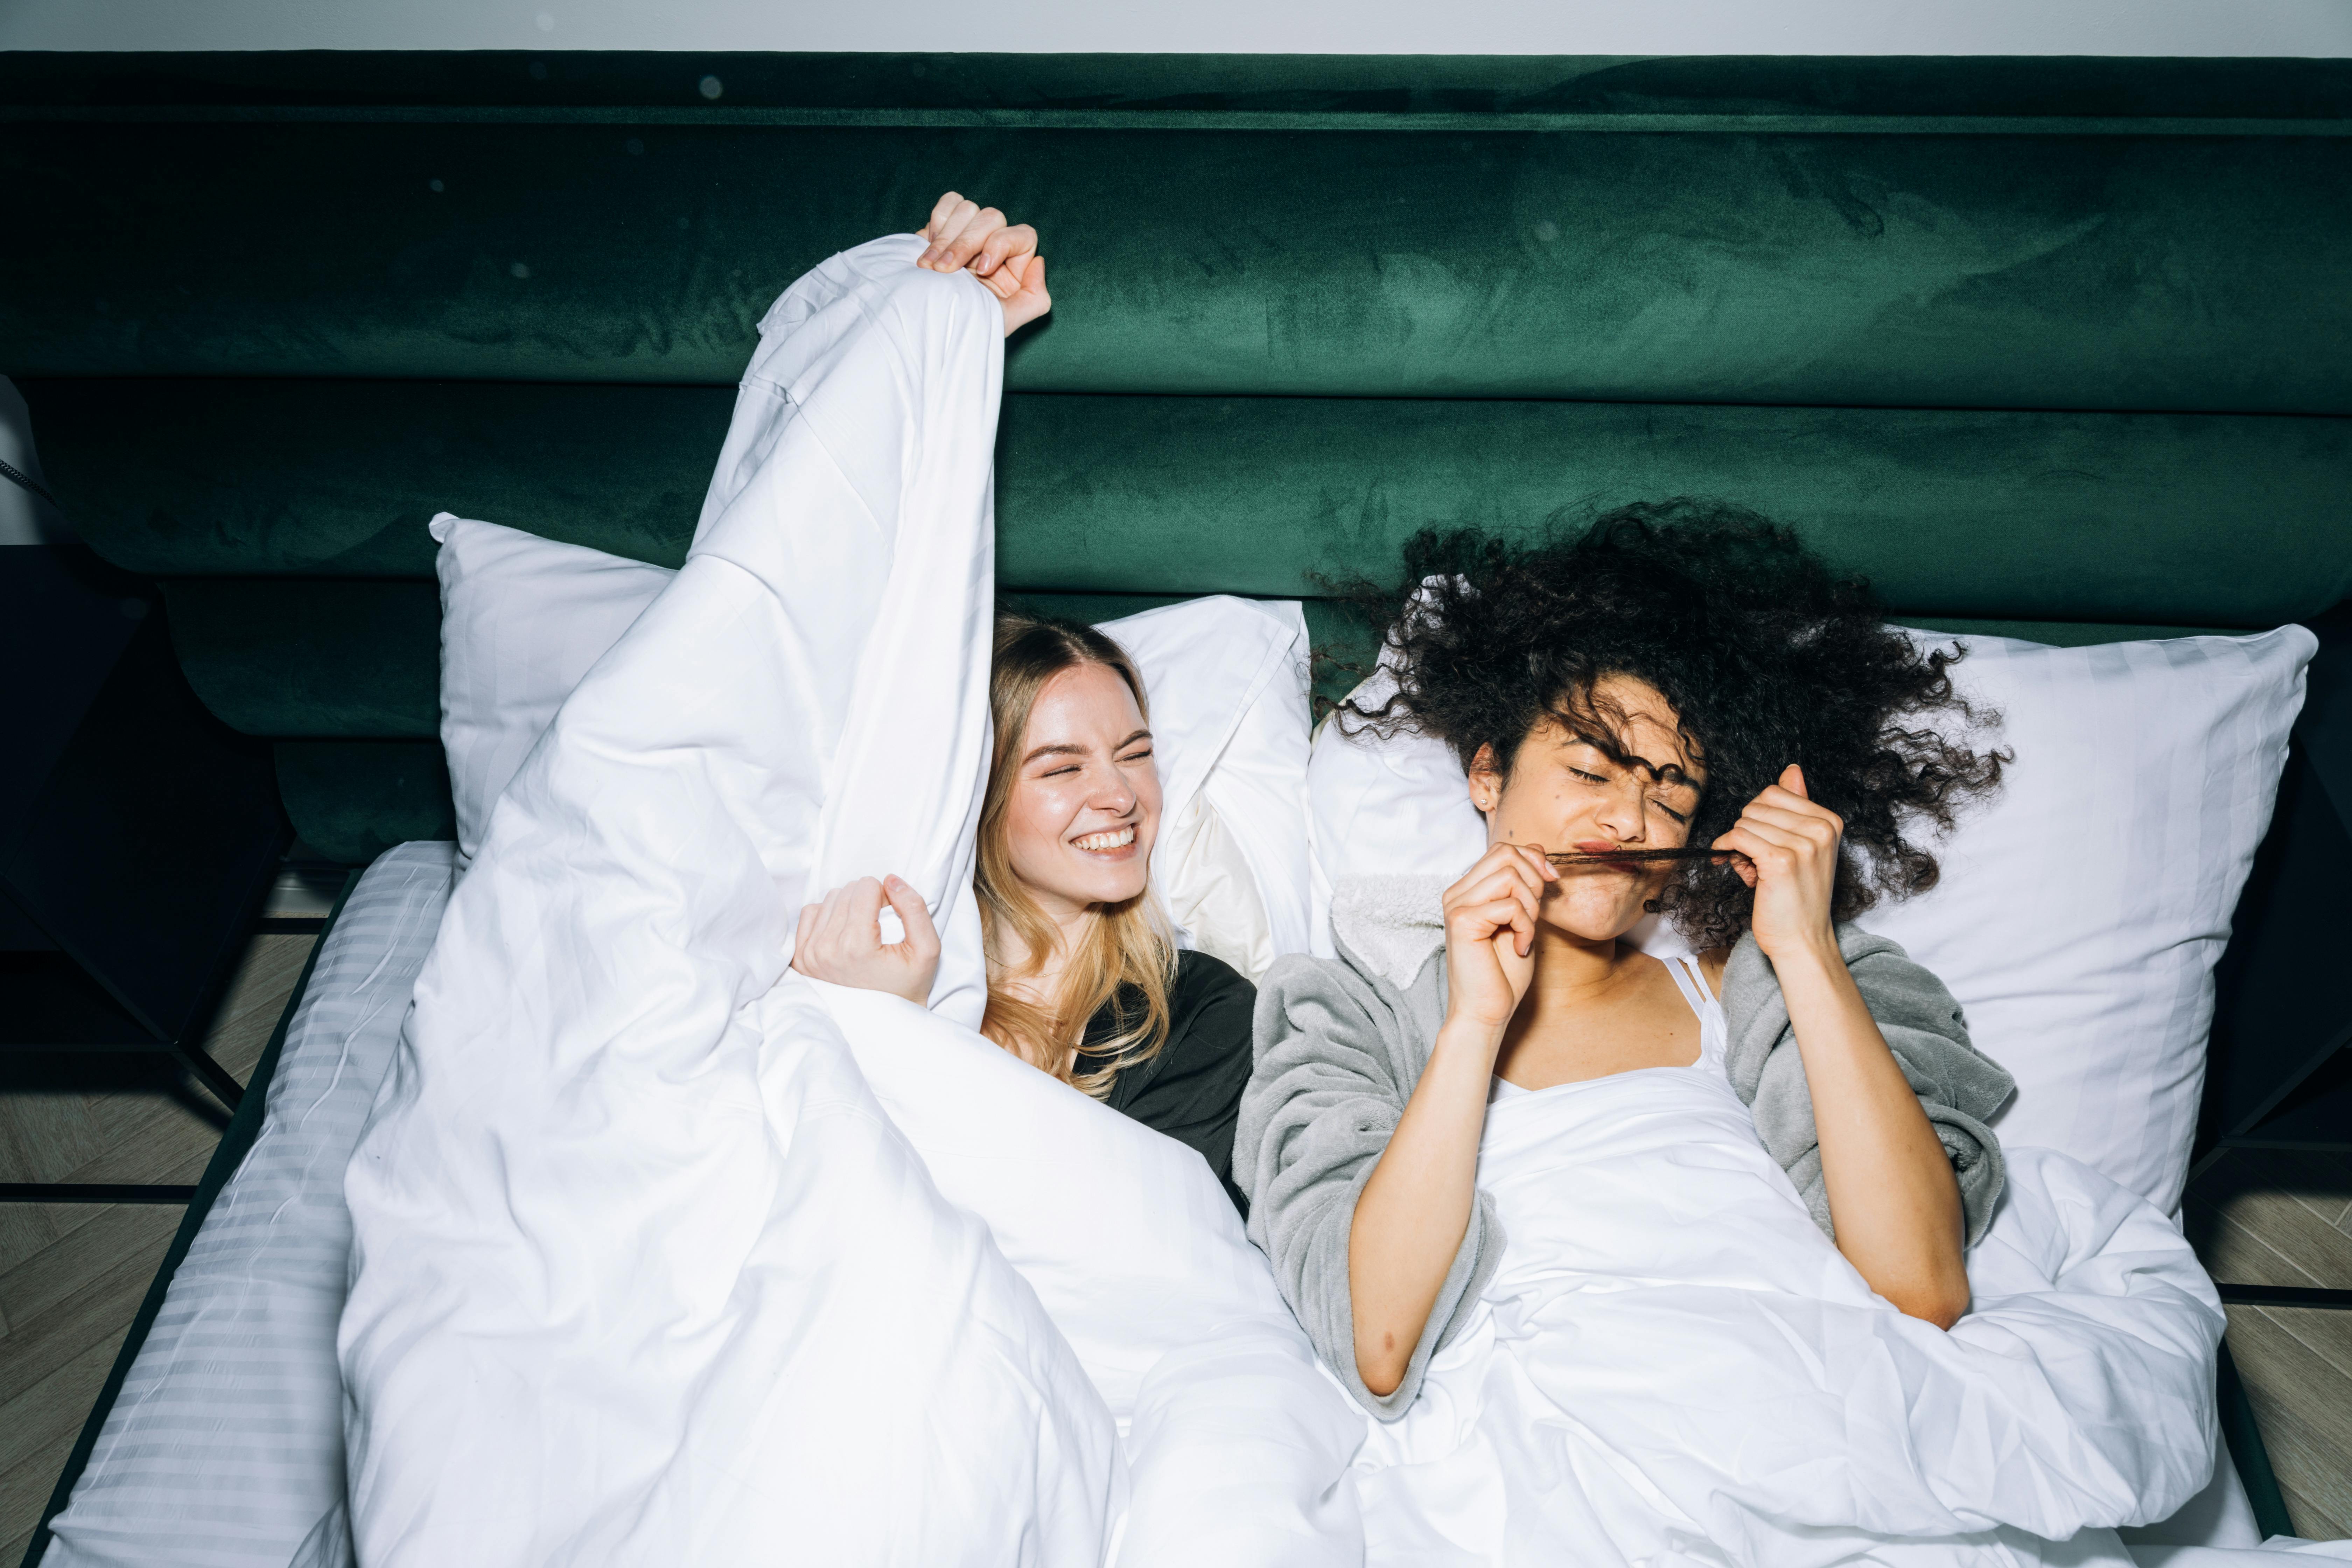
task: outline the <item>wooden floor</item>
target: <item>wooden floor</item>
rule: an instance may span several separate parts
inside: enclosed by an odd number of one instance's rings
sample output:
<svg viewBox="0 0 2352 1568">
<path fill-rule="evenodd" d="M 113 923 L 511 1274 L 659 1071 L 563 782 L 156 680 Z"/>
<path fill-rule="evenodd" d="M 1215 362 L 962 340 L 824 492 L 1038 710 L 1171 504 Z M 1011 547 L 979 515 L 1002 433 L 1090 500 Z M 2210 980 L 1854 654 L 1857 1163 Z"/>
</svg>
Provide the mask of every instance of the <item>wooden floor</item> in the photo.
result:
<svg viewBox="0 0 2352 1568">
<path fill-rule="evenodd" d="M 183 1215 L 176 1205 L 72 1205 L 0 1204 L 0 1568 L 20 1562 L 58 1475 Z M 227 1121 L 226 1112 L 163 1057 L 0 1058 L 0 1181 L 194 1184 Z M 211 1034 L 210 1054 L 242 1082 L 257 1064 L 315 939 L 310 936 L 268 935 L 255 938 Z"/>
<path fill-rule="evenodd" d="M 16 1564 L 176 1226 L 181 1211 L 165 1205 L 84 1206 L 0 1205 L 0 1568 Z M 195 1182 L 226 1115 L 156 1062 L 114 1058 L 115 1081 L 91 1082 L 89 1066 L 45 1065 L 37 1078 L 0 1058 L 0 1181 Z M 2315 1538 L 2352 1538 L 2352 1312 L 2231 1308 L 2230 1339 L 2299 1534 Z M 2306 1154 L 2232 1151 L 2194 1183 L 2184 1216 L 2193 1243 L 2219 1279 L 2352 1289 L 2352 1160 Z M 242 1080 L 257 1062 L 314 939 L 305 936 L 257 936 L 211 1037 L 213 1055 Z"/>
<path fill-rule="evenodd" d="M 2352 1311 L 2231 1307 L 2228 1339 L 2299 1535 L 2315 1539 L 2352 1538 Z M 2352 1289 L 2352 1158 L 2308 1153 L 2238 1150 L 2228 1152 L 2192 1184 L 2183 1216 L 2190 1239 L 2215 1279 L 2240 1283 Z"/>
</svg>

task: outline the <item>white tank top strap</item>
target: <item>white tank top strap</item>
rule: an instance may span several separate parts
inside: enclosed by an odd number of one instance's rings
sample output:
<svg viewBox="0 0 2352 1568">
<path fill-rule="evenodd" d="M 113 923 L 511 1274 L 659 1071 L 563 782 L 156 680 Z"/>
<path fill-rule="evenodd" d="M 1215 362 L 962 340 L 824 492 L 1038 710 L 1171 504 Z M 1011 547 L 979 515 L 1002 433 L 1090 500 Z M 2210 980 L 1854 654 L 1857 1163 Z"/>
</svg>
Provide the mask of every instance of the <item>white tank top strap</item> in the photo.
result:
<svg viewBox="0 0 2352 1568">
<path fill-rule="evenodd" d="M 1670 974 L 1684 998 L 1696 1013 L 1704 1017 L 1706 1007 L 1715 1000 L 1707 988 L 1696 959 L 1688 955 L 1676 954 L 1669 957 L 1665 962 Z"/>
<path fill-rule="evenodd" d="M 1709 988 L 1698 958 L 1689 955 L 1675 955 L 1667 960 L 1667 967 L 1679 991 L 1701 1023 L 1701 1052 L 1695 1067 L 1722 1069 L 1727 1048 L 1727 1022 L 1720 1002 Z"/>
</svg>

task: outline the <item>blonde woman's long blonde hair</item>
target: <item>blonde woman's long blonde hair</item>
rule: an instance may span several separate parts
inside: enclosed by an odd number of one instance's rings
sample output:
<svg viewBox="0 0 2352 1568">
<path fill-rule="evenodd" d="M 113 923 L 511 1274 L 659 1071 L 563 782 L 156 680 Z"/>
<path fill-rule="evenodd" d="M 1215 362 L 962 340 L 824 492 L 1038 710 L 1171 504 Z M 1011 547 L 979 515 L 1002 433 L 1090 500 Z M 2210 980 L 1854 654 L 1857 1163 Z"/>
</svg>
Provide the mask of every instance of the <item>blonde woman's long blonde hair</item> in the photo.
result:
<svg viewBox="0 0 2352 1568">
<path fill-rule="evenodd" d="M 1052 922 L 1012 870 L 1007 814 L 1024 749 L 1024 738 L 1038 693 L 1060 671 L 1087 665 L 1106 667 L 1126 682 L 1148 724 L 1149 702 L 1140 676 L 1118 644 L 1091 626 L 1006 610 L 996 617 L 990 694 L 994 742 L 979 829 L 975 881 L 988 956 L 988 1000 L 981 1032 L 1014 1055 L 1099 1100 L 1108 1095 L 1118 1072 L 1156 1057 L 1171 1027 L 1169 992 L 1175 967 L 1176 946 L 1148 886 L 1138 897 L 1119 903 L 1097 905 L 1049 1005 L 1013 993 L 1008 984 L 1036 973 L 1060 937 Z M 1117 1005 L 1114 1032 L 1085 1054 L 1101 1065 L 1079 1072 L 1080 1047 L 1088 1021 L 1107 1004 Z M 1009 928 L 1029 957 L 1020 971 L 1000 971 L 1000 937 Z"/>
</svg>

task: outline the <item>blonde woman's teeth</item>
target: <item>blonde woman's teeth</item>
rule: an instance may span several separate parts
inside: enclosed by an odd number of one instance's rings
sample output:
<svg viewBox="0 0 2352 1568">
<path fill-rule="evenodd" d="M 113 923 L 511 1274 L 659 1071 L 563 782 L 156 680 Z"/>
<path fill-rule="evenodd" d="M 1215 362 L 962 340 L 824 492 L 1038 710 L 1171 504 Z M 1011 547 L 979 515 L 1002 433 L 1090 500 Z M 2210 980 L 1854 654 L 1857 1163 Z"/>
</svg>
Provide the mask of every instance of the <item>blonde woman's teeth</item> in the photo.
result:
<svg viewBox="0 0 2352 1568">
<path fill-rule="evenodd" d="M 1118 829 L 1083 836 L 1072 841 L 1076 847 L 1085 851 L 1100 852 L 1125 847 L 1133 843 L 1135 837 L 1135 829 L 1131 826 Z"/>
</svg>

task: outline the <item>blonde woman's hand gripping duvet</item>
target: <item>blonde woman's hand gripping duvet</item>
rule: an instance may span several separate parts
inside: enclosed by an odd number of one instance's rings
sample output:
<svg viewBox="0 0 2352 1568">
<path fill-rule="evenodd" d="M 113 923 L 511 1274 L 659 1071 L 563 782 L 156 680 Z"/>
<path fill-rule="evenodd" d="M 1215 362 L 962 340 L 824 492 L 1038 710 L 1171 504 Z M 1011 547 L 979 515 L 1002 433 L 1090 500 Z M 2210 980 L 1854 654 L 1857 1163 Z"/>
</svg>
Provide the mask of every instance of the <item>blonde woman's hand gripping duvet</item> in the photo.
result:
<svg viewBox="0 0 2352 1568">
<path fill-rule="evenodd" d="M 933 921 L 919 891 L 895 874 L 885 879 L 859 878 L 831 892 L 821 903 L 805 906 L 799 916 L 792 968 L 813 978 L 848 987 L 886 992 L 927 1005 L 940 960 L 941 945 Z M 885 902 L 903 928 L 901 941 L 886 943 L 879 924 Z"/>
<path fill-rule="evenodd" d="M 930 243 L 916 265 L 946 273 L 967 269 L 996 297 L 1003 310 L 1006 336 L 1047 313 L 1051 308 L 1037 233 L 1032 226 L 1009 224 L 1003 213 L 992 207 L 984 207 L 951 190 L 939 198 L 925 226 L 918 232 Z"/>
</svg>

